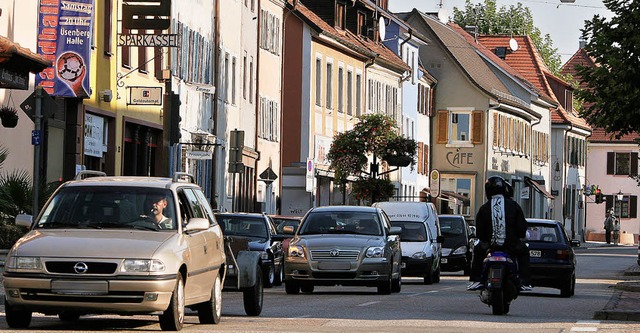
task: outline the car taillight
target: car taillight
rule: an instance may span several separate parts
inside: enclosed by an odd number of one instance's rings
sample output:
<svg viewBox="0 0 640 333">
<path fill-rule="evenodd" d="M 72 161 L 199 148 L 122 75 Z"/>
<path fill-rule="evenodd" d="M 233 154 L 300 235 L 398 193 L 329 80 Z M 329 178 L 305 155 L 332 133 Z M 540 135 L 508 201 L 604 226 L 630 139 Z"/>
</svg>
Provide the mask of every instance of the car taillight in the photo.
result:
<svg viewBox="0 0 640 333">
<path fill-rule="evenodd" d="M 571 255 L 571 251 L 569 250 L 557 250 L 556 255 L 556 259 L 563 260 L 570 259 Z"/>
</svg>

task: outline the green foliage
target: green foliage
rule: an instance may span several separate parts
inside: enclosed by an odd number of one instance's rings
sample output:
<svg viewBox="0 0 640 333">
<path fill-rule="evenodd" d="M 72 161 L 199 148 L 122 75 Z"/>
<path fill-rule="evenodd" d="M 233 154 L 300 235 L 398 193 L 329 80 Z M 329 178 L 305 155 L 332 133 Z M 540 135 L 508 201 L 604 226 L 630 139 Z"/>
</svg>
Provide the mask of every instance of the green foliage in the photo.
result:
<svg viewBox="0 0 640 333">
<path fill-rule="evenodd" d="M 8 150 L 6 147 L 2 146 L 0 146 L 0 168 L 1 170 L 8 155 Z"/>
<path fill-rule="evenodd" d="M 367 155 L 373 154 L 383 159 L 393 153 L 400 155 L 409 156 L 412 160 L 412 165 L 415 164 L 416 149 L 417 145 L 414 140 L 405 138 L 397 133 L 397 127 L 394 121 L 390 118 L 381 114 L 368 114 L 360 117 L 360 121 L 351 130 L 340 133 L 335 136 L 329 151 L 328 157 L 331 162 L 331 167 L 336 173 L 336 179 L 340 182 L 344 182 L 348 176 L 359 176 L 363 173 L 368 161 Z"/>
<path fill-rule="evenodd" d="M 26 228 L 18 226 L 8 221 L 0 221 L 0 249 L 10 249 L 17 240 L 27 233 L 28 230 Z"/>
<path fill-rule="evenodd" d="M 610 133 L 615 133 L 618 138 L 625 134 L 640 133 L 640 122 L 636 119 L 640 117 L 640 70 L 640 33 L 640 2 L 623 0 L 604 0 L 604 5 L 615 15 L 609 20 L 597 15 L 585 22 L 585 26 L 582 30 L 582 37 L 586 40 L 585 51 L 594 59 L 598 66 L 593 67 L 577 66 L 578 75 L 587 85 L 587 89 L 578 91 L 576 95 L 584 102 L 591 105 L 581 111 L 581 115 L 591 124 L 604 129 Z"/>
<path fill-rule="evenodd" d="M 554 74 L 559 73 L 562 63 L 560 55 L 558 53 L 558 49 L 553 46 L 553 42 L 549 34 L 543 36 L 540 30 L 534 26 L 533 19 L 530 9 L 518 2 L 517 5 L 503 6 L 498 8 L 496 4 L 496 0 L 485 0 L 484 4 L 473 5 L 470 0 L 466 0 L 464 10 L 454 7 L 453 21 L 461 27 L 472 26 L 477 26 L 479 34 L 498 35 L 502 34 L 513 35 L 528 35 L 532 40 L 537 49 L 550 71 Z"/>
<path fill-rule="evenodd" d="M 394 194 L 395 188 L 389 179 L 380 178 L 372 179 L 367 178 L 365 179 L 360 179 L 352 183 L 352 192 L 356 200 L 367 200 L 374 198 L 378 201 L 388 201 Z"/>
</svg>

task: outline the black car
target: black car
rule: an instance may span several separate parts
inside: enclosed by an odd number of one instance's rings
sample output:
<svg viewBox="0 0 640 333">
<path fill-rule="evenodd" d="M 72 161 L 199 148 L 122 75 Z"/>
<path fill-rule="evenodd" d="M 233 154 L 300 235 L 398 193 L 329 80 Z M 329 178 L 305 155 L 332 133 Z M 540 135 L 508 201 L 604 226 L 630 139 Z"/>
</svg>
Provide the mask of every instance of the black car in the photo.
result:
<svg viewBox="0 0 640 333">
<path fill-rule="evenodd" d="M 573 247 L 580 246 L 579 240 L 570 240 L 565 230 L 560 222 L 552 220 L 538 219 L 527 219 L 528 224 L 527 237 L 527 241 L 529 249 L 531 274 L 531 284 L 535 287 L 547 287 L 559 289 L 561 297 L 570 297 L 574 295 L 575 291 L 575 275 L 576 259 Z"/>
<path fill-rule="evenodd" d="M 281 241 L 283 237 L 278 237 L 275 227 L 268 216 L 262 214 L 252 213 L 217 213 L 215 216 L 222 229 L 224 237 L 241 238 L 246 238 L 249 243 L 249 247 L 251 251 L 261 251 L 260 263 L 264 277 L 264 287 L 268 288 L 274 286 L 281 285 L 283 280 L 283 254 Z"/>
<path fill-rule="evenodd" d="M 441 253 L 440 266 L 442 271 L 458 271 L 463 270 L 465 276 L 470 274 L 472 258 L 473 236 L 463 215 L 439 215 L 440 227 L 441 233 L 444 238 L 442 245 Z"/>
</svg>

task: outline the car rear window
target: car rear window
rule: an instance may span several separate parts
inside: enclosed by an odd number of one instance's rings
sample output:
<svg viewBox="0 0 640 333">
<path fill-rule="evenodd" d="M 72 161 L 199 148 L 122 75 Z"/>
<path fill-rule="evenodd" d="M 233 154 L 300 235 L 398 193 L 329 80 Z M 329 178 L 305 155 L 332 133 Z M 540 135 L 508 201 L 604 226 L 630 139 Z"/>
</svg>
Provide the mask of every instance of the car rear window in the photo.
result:
<svg viewBox="0 0 640 333">
<path fill-rule="evenodd" d="M 263 218 L 256 218 L 252 217 L 216 215 L 216 219 L 221 227 L 224 235 L 227 236 L 242 236 L 250 238 L 268 238 L 267 228 Z"/>
<path fill-rule="evenodd" d="M 550 242 L 554 243 L 559 241 L 561 239 L 558 230 L 555 226 L 541 225 L 529 225 L 526 234 L 526 240 L 534 242 Z"/>
</svg>

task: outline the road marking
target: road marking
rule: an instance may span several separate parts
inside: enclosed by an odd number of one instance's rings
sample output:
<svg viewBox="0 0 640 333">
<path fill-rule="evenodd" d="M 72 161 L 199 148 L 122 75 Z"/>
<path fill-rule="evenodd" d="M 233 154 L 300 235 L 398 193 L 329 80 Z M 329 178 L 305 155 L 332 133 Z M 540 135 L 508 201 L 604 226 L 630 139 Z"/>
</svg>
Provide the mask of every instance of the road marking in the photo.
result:
<svg viewBox="0 0 640 333">
<path fill-rule="evenodd" d="M 595 327 L 572 327 L 571 330 L 573 332 L 597 332 L 598 329 Z"/>
<path fill-rule="evenodd" d="M 430 293 L 436 292 L 438 291 L 430 291 L 426 292 L 416 293 L 408 295 L 406 296 L 408 297 L 413 297 L 422 295 Z"/>
<path fill-rule="evenodd" d="M 375 304 L 380 303 L 380 301 L 371 301 L 373 302 L 368 302 L 357 305 L 359 306 L 367 306 Z"/>
<path fill-rule="evenodd" d="M 303 318 L 309 318 L 313 315 L 304 315 L 296 317 L 295 316 L 296 319 Z"/>
<path fill-rule="evenodd" d="M 597 320 L 582 320 L 575 323 L 578 325 L 599 325 L 601 322 Z"/>
</svg>

